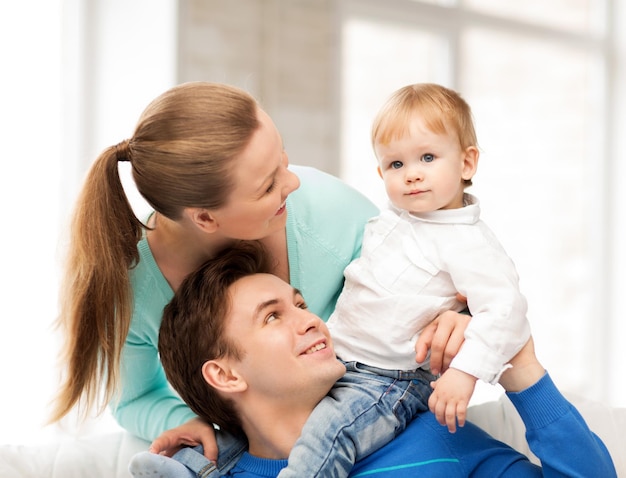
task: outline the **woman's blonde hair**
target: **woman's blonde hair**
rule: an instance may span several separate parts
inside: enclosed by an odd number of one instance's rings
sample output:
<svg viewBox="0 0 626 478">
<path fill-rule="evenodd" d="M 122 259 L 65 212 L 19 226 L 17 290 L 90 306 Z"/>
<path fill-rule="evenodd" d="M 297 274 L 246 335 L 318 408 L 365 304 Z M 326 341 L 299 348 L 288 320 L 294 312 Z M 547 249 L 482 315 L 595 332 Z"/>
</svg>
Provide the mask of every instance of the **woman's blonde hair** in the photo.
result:
<svg viewBox="0 0 626 478">
<path fill-rule="evenodd" d="M 437 84 L 427 83 L 418 83 L 403 87 L 394 92 L 381 108 L 375 118 L 372 126 L 371 137 L 372 146 L 379 144 L 389 144 L 390 141 L 404 137 L 408 133 L 411 121 L 415 114 L 419 114 L 428 129 L 437 134 L 450 133 L 456 134 L 459 140 L 461 149 L 465 150 L 471 146 L 478 148 L 477 140 L 470 106 L 457 92 Z M 466 186 L 471 185 L 471 179 L 465 181 Z"/>
<path fill-rule="evenodd" d="M 139 260 L 137 244 L 146 228 L 135 215 L 126 196 L 119 176 L 118 161 L 129 161 L 138 191 L 157 212 L 173 220 L 179 219 L 186 207 L 217 208 L 224 204 L 232 186 L 230 175 L 231 161 L 242 152 L 259 126 L 258 106 L 254 98 L 244 91 L 227 85 L 194 81 L 174 87 L 152 101 L 142 114 L 131 138 L 104 150 L 91 167 L 77 202 L 71 225 L 70 242 L 61 299 L 61 312 L 58 323 L 64 330 L 65 343 L 63 351 L 64 376 L 52 413 L 51 422 L 58 421 L 76 405 L 80 405 L 80 416 L 84 418 L 95 405 L 100 413 L 116 393 L 121 352 L 130 326 L 133 305 L 129 271 Z"/>
</svg>

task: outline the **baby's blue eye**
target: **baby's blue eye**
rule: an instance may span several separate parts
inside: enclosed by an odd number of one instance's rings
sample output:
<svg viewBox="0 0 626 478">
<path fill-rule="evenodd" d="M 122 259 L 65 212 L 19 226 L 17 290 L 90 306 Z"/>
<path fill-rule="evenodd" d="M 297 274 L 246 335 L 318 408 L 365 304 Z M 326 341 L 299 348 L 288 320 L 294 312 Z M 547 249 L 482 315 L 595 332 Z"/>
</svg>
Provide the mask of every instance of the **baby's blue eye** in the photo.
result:
<svg viewBox="0 0 626 478">
<path fill-rule="evenodd" d="M 429 154 L 425 154 L 422 156 L 422 160 L 427 163 L 434 161 L 435 158 L 433 154 L 427 153 Z"/>
<path fill-rule="evenodd" d="M 391 168 L 394 169 L 400 169 L 403 165 L 404 164 L 400 161 L 393 161 L 390 165 Z"/>
</svg>

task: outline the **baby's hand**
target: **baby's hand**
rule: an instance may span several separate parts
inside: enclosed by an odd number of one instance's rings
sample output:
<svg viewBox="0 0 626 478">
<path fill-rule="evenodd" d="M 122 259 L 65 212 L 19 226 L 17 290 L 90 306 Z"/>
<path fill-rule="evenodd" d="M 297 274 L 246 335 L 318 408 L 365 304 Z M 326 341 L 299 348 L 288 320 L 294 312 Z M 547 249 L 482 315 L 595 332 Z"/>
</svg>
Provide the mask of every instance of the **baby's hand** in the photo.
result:
<svg viewBox="0 0 626 478">
<path fill-rule="evenodd" d="M 430 397 L 428 402 L 430 410 L 434 413 L 438 422 L 442 425 L 447 425 L 449 432 L 454 434 L 458 420 L 458 426 L 463 427 L 465 423 L 468 404 L 474 390 L 477 378 L 469 374 L 453 368 L 449 368 L 437 381 L 431 383 L 434 389 Z"/>
</svg>

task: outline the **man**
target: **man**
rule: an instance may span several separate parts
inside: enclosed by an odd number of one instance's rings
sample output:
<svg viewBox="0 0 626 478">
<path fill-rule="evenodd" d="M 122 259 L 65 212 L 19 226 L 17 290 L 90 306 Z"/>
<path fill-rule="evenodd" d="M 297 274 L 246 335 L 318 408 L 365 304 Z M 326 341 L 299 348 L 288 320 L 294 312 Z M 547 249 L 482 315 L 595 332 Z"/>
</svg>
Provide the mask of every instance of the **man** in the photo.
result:
<svg viewBox="0 0 626 478">
<path fill-rule="evenodd" d="M 197 414 L 235 437 L 244 435 L 248 443 L 247 452 L 241 453 L 242 446 L 220 441 L 219 471 L 194 450 L 185 449 L 173 458 L 188 463 L 188 469 L 178 461 L 147 453 L 138 455 L 131 464 L 131 471 L 138 477 L 157 467 L 162 476 L 227 476 L 248 477 L 277 476 L 312 411 L 344 373 L 344 366 L 335 357 L 329 332 L 322 320 L 308 311 L 300 293 L 282 280 L 270 274 L 266 256 L 260 248 L 247 245 L 226 252 L 187 279 L 165 311 L 160 333 L 159 348 L 164 368 L 172 385 Z M 591 432 L 575 409 L 559 394 L 535 356 L 532 341 L 512 360 L 513 367 L 503 374 L 501 382 L 526 423 L 531 449 L 542 460 L 543 470 L 531 464 L 525 457 L 470 424 L 452 434 L 439 425 L 431 413 L 420 414 L 397 439 L 356 464 L 350 476 L 367 472 L 368 476 L 384 477 L 421 475 L 455 477 L 475 472 L 483 476 L 540 476 L 559 475 L 616 476 L 609 454 L 599 438 Z M 218 441 L 229 435 L 218 432 Z"/>
</svg>

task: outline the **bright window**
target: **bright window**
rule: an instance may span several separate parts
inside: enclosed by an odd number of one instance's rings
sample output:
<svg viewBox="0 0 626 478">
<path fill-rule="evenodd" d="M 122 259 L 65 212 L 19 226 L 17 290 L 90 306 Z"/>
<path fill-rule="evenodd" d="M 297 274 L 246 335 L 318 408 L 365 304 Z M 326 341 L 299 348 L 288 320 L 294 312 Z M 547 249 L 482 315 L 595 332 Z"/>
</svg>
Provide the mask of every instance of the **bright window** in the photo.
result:
<svg viewBox="0 0 626 478">
<path fill-rule="evenodd" d="M 529 300 L 529 315 L 540 358 L 563 389 L 624 405 L 624 389 L 618 390 L 617 368 L 612 376 L 606 364 L 624 362 L 624 354 L 607 340 L 617 331 L 608 304 L 612 303 L 608 281 L 611 265 L 609 244 L 618 236 L 607 211 L 617 212 L 611 196 L 612 139 L 607 132 L 614 130 L 609 112 L 612 43 L 601 34 L 607 30 L 604 1 L 541 0 L 509 2 L 470 0 L 449 6 L 411 0 L 394 2 L 393 12 L 380 0 L 341 1 L 342 47 L 341 93 L 342 103 L 342 177 L 382 206 L 386 201 L 382 182 L 376 173 L 369 135 L 371 122 L 380 104 L 397 88 L 414 82 L 438 82 L 460 91 L 473 108 L 481 154 L 472 192 L 480 198 L 484 218 L 500 239 L 519 269 L 522 290 Z"/>
</svg>

